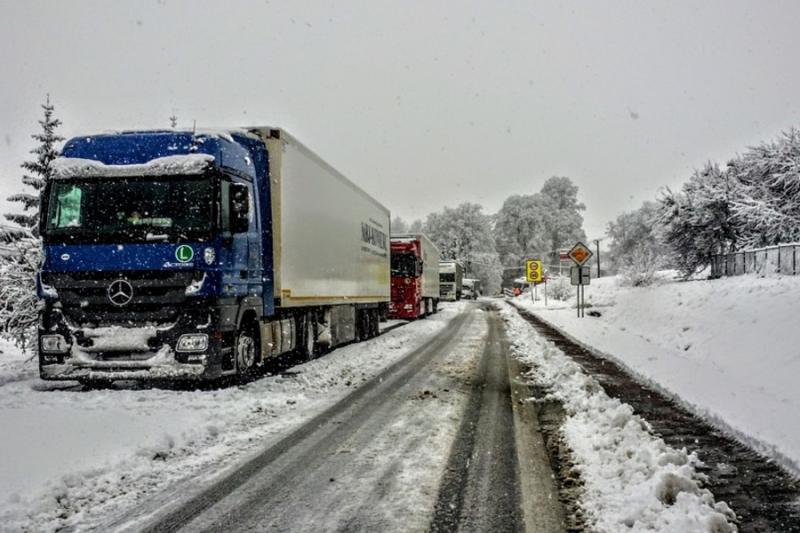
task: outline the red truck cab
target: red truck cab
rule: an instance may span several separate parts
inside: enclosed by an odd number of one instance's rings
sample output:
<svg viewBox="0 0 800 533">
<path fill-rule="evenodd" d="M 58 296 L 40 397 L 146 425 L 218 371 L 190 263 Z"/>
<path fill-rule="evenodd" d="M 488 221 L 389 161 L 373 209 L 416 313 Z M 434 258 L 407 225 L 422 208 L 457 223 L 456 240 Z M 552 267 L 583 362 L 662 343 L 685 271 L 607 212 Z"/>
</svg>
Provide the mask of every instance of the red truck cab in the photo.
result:
<svg viewBox="0 0 800 533">
<path fill-rule="evenodd" d="M 432 243 L 423 235 L 410 235 L 406 236 L 392 236 L 391 241 L 391 301 L 389 311 L 389 318 L 414 319 L 429 315 L 437 311 L 438 303 L 438 251 Z"/>
</svg>

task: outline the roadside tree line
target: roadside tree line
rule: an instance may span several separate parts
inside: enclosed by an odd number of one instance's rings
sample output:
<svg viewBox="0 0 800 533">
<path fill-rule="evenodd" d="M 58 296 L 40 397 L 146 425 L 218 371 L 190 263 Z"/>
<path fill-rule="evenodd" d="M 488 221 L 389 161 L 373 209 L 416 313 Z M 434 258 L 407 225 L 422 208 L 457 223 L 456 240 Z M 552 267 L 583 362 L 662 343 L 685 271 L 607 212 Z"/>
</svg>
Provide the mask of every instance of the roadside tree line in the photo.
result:
<svg viewBox="0 0 800 533">
<path fill-rule="evenodd" d="M 465 202 L 453 208 L 448 206 L 408 225 L 401 217 L 394 217 L 392 224 L 392 233 L 425 232 L 439 248 L 442 259 L 459 259 L 466 267 L 468 276 L 480 279 L 487 293 L 497 292 L 502 283 L 522 274 L 524 259 L 539 258 L 550 264 L 558 263 L 558 249 L 586 238 L 582 228 L 585 205 L 578 200 L 578 188 L 569 178 L 555 176 L 548 179 L 537 193 L 526 195 L 513 195 L 508 197 L 499 211 L 488 215 L 480 204 Z"/>
<path fill-rule="evenodd" d="M 608 225 L 608 235 L 611 240 L 610 251 L 616 268 L 636 284 L 647 283 L 656 268 L 675 267 L 687 278 L 700 272 L 709 266 L 714 255 L 748 248 L 769 246 L 800 241 L 800 130 L 792 128 L 774 139 L 746 149 L 723 165 L 710 161 L 695 171 L 678 190 L 664 189 L 656 202 L 646 202 L 636 210 L 622 214 Z"/>
</svg>

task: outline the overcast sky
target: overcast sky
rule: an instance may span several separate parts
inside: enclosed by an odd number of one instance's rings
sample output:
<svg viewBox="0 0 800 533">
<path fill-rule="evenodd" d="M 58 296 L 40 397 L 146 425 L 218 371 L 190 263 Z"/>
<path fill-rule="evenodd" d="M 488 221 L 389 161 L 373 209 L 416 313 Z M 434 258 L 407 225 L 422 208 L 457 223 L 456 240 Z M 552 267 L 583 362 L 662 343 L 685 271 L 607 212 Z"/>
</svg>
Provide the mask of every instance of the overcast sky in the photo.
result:
<svg viewBox="0 0 800 533">
<path fill-rule="evenodd" d="M 799 101 L 800 2 L 759 1 L 679 2 L 510 2 L 407 2 L 151 1 L 44 2 L 3 0 L 0 27 L 2 77 L 0 83 L 0 191 L 4 197 L 15 191 L 45 94 L 50 92 L 66 136 L 115 129 L 167 127 L 174 108 L 181 126 L 281 125 L 408 221 L 463 201 L 479 202 L 491 213 L 499 209 L 507 195 L 535 193 L 550 175 L 567 175 L 579 185 L 589 238 L 601 236 L 609 219 L 654 197 L 661 186 L 676 186 L 707 159 L 724 160 L 746 147 L 798 123 Z"/>
</svg>

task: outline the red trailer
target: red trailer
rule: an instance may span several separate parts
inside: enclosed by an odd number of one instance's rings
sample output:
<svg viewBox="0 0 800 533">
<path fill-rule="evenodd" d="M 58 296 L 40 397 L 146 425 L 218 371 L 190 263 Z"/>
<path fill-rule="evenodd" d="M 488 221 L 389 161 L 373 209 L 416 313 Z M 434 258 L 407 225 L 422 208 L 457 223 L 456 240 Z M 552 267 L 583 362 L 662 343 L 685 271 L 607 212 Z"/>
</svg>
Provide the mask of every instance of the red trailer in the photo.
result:
<svg viewBox="0 0 800 533">
<path fill-rule="evenodd" d="M 391 298 L 389 318 L 414 319 L 437 312 L 439 297 L 439 252 L 435 245 L 422 233 L 412 235 L 396 235 L 391 237 Z"/>
</svg>

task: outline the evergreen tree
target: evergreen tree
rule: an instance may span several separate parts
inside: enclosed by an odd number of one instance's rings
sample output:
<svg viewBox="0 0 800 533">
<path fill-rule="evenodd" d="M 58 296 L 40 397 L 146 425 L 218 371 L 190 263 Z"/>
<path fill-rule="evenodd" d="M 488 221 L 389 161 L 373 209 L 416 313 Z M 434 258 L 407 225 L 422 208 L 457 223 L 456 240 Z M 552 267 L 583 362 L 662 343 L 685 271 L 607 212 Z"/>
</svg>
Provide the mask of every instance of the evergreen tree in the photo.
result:
<svg viewBox="0 0 800 533">
<path fill-rule="evenodd" d="M 33 235 L 38 236 L 38 226 L 40 198 L 40 194 L 46 183 L 51 177 L 53 172 L 52 163 L 58 154 L 56 144 L 65 139 L 56 134 L 56 129 L 61 125 L 61 121 L 53 116 L 54 108 L 48 95 L 45 103 L 41 106 L 44 111 L 44 117 L 39 121 L 42 131 L 31 136 L 40 144 L 30 152 L 36 156 L 36 160 L 22 163 L 22 168 L 28 172 L 21 177 L 23 184 L 34 189 L 33 193 L 23 192 L 9 196 L 8 201 L 21 203 L 23 213 L 5 214 L 6 219 L 23 227 L 30 230 Z"/>
</svg>

